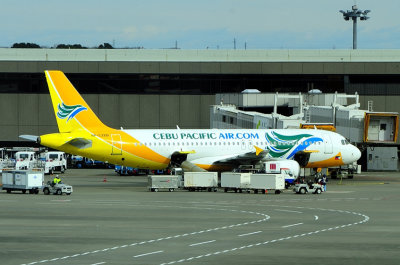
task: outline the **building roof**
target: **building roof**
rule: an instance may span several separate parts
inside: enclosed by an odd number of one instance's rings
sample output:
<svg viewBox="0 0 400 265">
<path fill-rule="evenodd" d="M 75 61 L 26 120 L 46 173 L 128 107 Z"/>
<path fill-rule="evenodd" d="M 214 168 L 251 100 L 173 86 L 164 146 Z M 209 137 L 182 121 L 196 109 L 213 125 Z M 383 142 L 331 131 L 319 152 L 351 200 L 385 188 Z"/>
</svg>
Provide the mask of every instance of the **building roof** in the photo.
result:
<svg viewBox="0 0 400 265">
<path fill-rule="evenodd" d="M 105 62 L 109 61 L 118 62 L 144 62 L 148 61 L 155 62 L 400 62 L 400 50 L 339 50 L 277 50 L 193 50 L 167 49 L 41 49 L 0 48 L 0 61 L 90 61 Z"/>
</svg>

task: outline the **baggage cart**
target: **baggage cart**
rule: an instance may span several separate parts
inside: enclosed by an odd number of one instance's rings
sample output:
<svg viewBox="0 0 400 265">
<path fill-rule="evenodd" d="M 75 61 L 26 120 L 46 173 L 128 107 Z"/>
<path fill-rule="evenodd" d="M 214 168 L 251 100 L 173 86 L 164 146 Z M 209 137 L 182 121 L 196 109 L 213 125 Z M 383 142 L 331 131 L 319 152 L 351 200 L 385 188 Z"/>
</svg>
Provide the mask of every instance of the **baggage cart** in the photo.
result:
<svg viewBox="0 0 400 265">
<path fill-rule="evenodd" d="M 251 174 L 250 178 L 250 182 L 249 189 L 253 190 L 255 194 L 256 192 L 257 194 L 260 190 L 262 192 L 260 193 L 265 193 L 270 190 L 274 190 L 275 194 L 280 194 L 283 189 L 284 191 L 285 187 L 285 178 L 283 174 Z"/>
<path fill-rule="evenodd" d="M 151 192 L 157 192 L 160 190 L 165 189 L 170 191 L 171 192 L 179 188 L 178 183 L 179 177 L 174 175 L 149 175 L 148 178 L 148 187 Z"/>
<path fill-rule="evenodd" d="M 218 183 L 218 172 L 184 172 L 184 187 L 190 191 L 203 190 L 213 191 L 215 192 L 217 191 Z"/>
<path fill-rule="evenodd" d="M 2 189 L 9 193 L 13 191 L 20 191 L 25 194 L 27 191 L 31 194 L 38 194 L 40 189 L 42 189 L 44 180 L 44 174 L 42 169 L 30 169 L 28 170 L 3 170 L 2 175 Z"/>
<path fill-rule="evenodd" d="M 221 188 L 223 188 L 225 193 L 226 192 L 233 190 L 232 191 L 241 193 L 242 191 L 246 191 L 249 189 L 251 173 L 244 173 L 228 172 L 224 172 L 222 173 L 221 174 Z"/>
</svg>

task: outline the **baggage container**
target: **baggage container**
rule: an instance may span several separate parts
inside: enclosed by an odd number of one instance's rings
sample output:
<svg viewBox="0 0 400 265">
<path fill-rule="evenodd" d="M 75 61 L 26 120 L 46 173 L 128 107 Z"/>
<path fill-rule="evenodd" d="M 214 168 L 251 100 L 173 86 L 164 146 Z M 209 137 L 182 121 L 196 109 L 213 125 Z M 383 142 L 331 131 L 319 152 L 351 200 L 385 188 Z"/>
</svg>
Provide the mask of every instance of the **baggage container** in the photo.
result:
<svg viewBox="0 0 400 265">
<path fill-rule="evenodd" d="M 178 186 L 179 180 L 179 176 L 171 175 L 149 175 L 148 178 L 148 186 L 149 190 L 153 192 L 157 192 L 162 189 L 165 189 L 170 191 L 171 192 L 180 187 Z"/>
<path fill-rule="evenodd" d="M 40 189 L 42 189 L 44 180 L 44 174 L 42 169 L 31 169 L 29 170 L 3 170 L 2 175 L 2 189 L 7 191 L 7 193 L 11 193 L 11 191 L 20 191 L 25 194 L 28 190 L 30 194 L 38 194 Z"/>
<path fill-rule="evenodd" d="M 184 187 L 190 191 L 200 190 L 217 191 L 218 183 L 218 173 L 216 172 L 184 172 Z"/>
<path fill-rule="evenodd" d="M 264 193 L 269 190 L 274 190 L 276 194 L 278 194 L 283 190 L 285 189 L 285 178 L 283 174 L 251 174 L 250 179 L 250 183 L 249 188 L 255 192 L 253 193 L 258 193 L 259 190 L 263 193 Z"/>
<path fill-rule="evenodd" d="M 222 173 L 221 174 L 221 188 L 223 188 L 225 193 L 231 190 L 232 190 L 236 193 L 237 192 L 241 193 L 243 190 L 247 190 L 249 188 L 250 184 L 250 179 L 251 173 L 242 173 L 228 172 L 224 172 Z"/>
</svg>

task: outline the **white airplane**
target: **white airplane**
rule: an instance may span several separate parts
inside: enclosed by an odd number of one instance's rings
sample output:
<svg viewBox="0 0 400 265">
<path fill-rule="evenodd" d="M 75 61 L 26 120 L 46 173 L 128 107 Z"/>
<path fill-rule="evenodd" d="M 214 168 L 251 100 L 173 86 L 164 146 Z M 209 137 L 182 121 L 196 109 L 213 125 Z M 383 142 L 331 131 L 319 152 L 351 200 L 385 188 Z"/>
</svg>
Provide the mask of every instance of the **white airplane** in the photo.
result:
<svg viewBox="0 0 400 265">
<path fill-rule="evenodd" d="M 167 129 L 148 130 L 150 129 L 120 130 L 111 128 L 103 124 L 61 71 L 45 71 L 47 81 L 59 130 L 59 132 L 40 136 L 22 135 L 25 139 L 35 140 L 42 145 L 69 153 L 115 164 L 137 168 L 150 169 L 164 169 L 172 166 L 182 167 L 187 171 L 218 171 L 229 170 L 240 165 L 255 164 L 273 160 L 287 161 L 288 164 L 296 161 L 303 167 L 311 168 L 340 166 L 352 163 L 360 158 L 361 154 L 357 147 L 350 144 L 343 136 L 329 131 L 313 129 Z"/>
</svg>

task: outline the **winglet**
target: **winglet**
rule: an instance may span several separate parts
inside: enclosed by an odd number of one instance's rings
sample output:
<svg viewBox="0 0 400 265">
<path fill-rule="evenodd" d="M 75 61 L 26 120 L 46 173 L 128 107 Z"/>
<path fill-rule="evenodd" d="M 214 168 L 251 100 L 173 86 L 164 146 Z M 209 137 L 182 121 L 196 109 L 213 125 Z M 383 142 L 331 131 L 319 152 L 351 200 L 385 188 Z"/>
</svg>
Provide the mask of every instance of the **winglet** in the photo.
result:
<svg viewBox="0 0 400 265">
<path fill-rule="evenodd" d="M 262 151 L 263 153 L 264 149 L 258 147 L 254 145 L 254 146 L 256 150 L 256 155 L 258 156 Z"/>
</svg>

